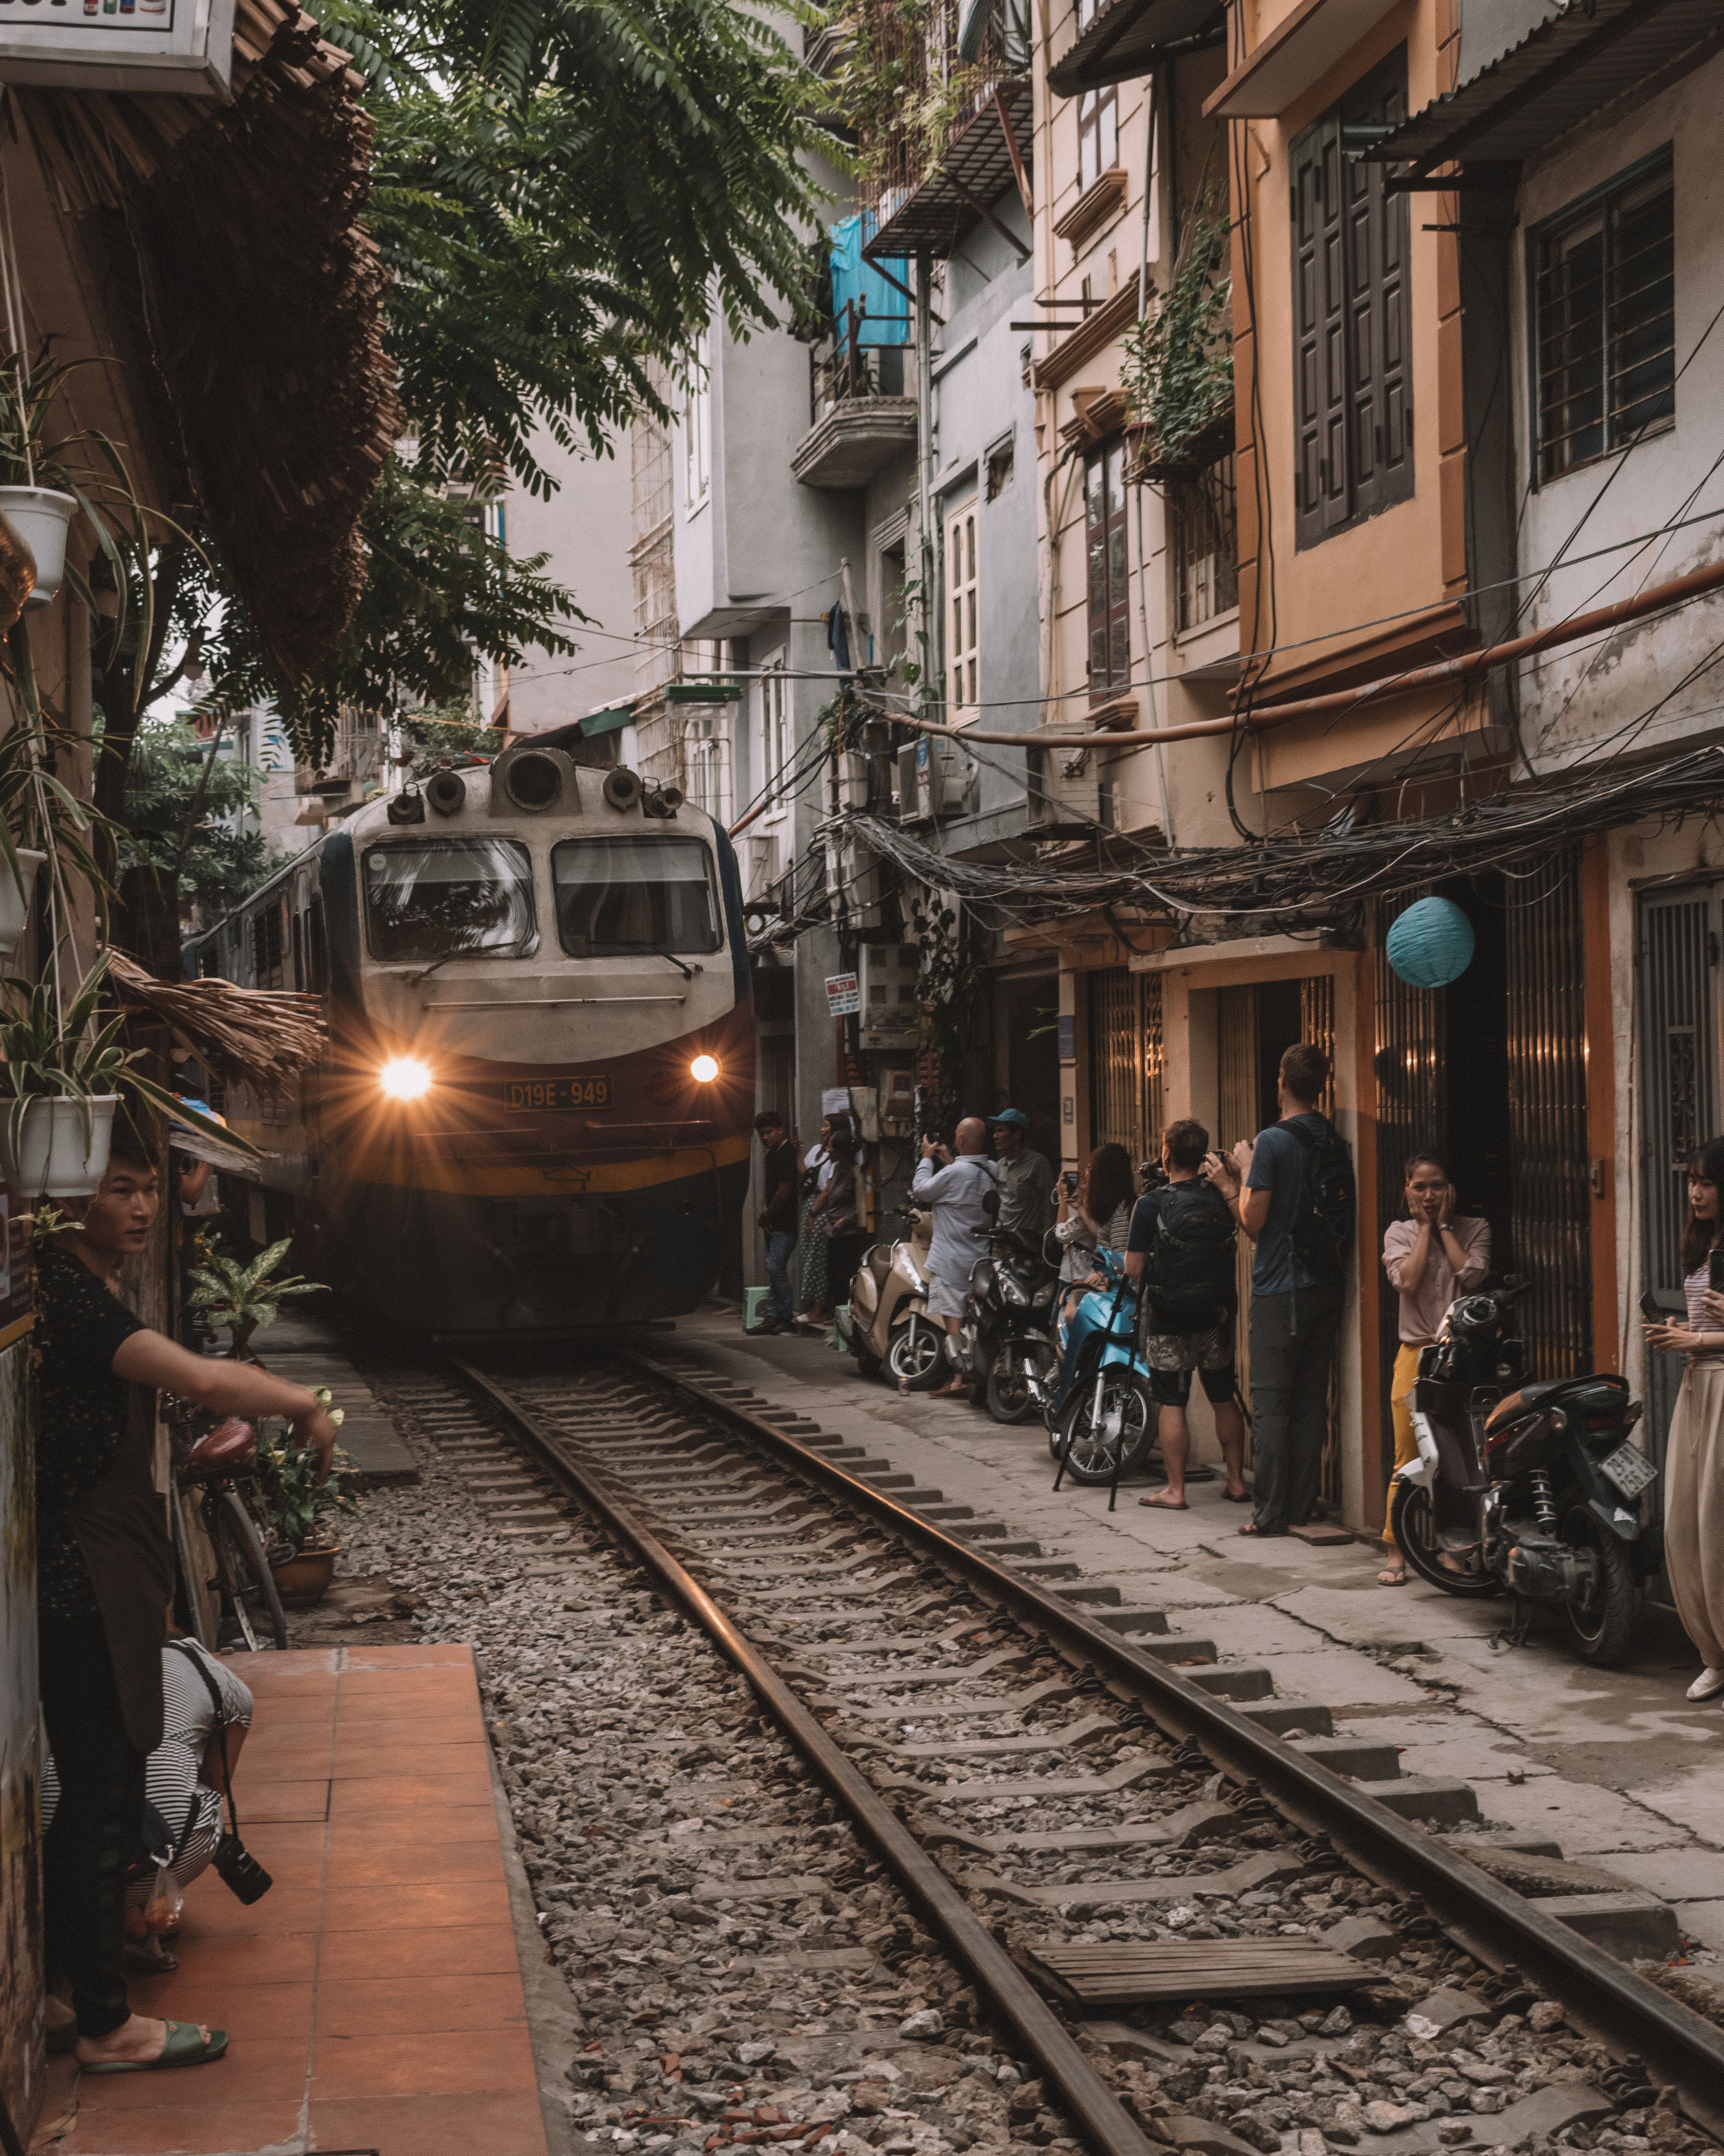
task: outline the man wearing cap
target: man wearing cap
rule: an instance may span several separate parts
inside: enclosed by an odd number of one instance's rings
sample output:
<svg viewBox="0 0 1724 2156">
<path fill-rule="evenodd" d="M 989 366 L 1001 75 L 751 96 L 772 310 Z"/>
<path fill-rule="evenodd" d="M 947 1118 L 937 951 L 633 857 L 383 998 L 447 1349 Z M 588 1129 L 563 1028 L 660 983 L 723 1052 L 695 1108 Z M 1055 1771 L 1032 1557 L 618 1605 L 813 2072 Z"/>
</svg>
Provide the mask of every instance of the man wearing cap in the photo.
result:
<svg viewBox="0 0 1724 2156">
<path fill-rule="evenodd" d="M 1016 1107 L 1008 1107 L 992 1119 L 1000 1202 L 997 1224 L 1000 1231 L 1015 1233 L 1037 1246 L 1054 1220 L 1054 1171 L 1047 1158 L 1027 1146 L 1028 1117 Z"/>
</svg>

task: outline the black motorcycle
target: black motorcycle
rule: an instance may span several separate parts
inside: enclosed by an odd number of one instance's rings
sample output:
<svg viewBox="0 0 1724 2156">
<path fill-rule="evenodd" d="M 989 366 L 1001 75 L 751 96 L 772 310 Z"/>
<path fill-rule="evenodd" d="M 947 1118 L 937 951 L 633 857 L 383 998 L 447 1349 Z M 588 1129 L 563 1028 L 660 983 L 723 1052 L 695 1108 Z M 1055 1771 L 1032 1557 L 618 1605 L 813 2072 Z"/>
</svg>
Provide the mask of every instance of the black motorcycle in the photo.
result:
<svg viewBox="0 0 1724 2156">
<path fill-rule="evenodd" d="M 994 1231 L 988 1254 L 973 1266 L 960 1327 L 960 1358 L 974 1405 L 985 1405 L 995 1421 L 1012 1424 L 1043 1410 L 1052 1394 L 1056 1361 L 1053 1330 L 1059 1282 L 1059 1267 L 1047 1263 L 1029 1240 L 1014 1232 Z"/>
<path fill-rule="evenodd" d="M 1527 1284 L 1509 1281 L 1499 1288 L 1455 1299 L 1437 1342 L 1422 1350 L 1411 1408 L 1420 1458 L 1397 1471 L 1391 1525 L 1406 1561 L 1424 1580 L 1452 1595 L 1477 1599 L 1508 1592 L 1526 1606 L 1515 1636 L 1522 1637 L 1535 1604 L 1559 1609 L 1577 1655 L 1601 1667 L 1622 1661 L 1640 1614 L 1644 1580 L 1661 1565 L 1661 1531 L 1642 1523 L 1639 1500 L 1657 1474 L 1630 1438 L 1642 1412 L 1624 1378 L 1610 1373 L 1526 1382 L 1524 1345 L 1512 1330 L 1512 1304 Z"/>
</svg>

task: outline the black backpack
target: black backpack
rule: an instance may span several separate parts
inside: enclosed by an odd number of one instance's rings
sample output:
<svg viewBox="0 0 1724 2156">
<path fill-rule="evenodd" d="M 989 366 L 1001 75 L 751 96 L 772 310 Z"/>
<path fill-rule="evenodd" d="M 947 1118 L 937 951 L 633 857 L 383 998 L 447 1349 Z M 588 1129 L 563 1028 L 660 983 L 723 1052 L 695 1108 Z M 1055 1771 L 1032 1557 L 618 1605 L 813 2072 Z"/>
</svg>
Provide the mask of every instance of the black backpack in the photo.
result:
<svg viewBox="0 0 1724 2156">
<path fill-rule="evenodd" d="M 1157 1229 L 1146 1270 L 1147 1299 L 1152 1332 L 1188 1334 L 1208 1329 L 1230 1314 L 1236 1304 L 1235 1222 L 1226 1201 L 1211 1183 L 1200 1178 L 1164 1186 L 1157 1194 Z"/>
<path fill-rule="evenodd" d="M 1341 1284 L 1354 1236 L 1357 1192 L 1350 1148 L 1326 1117 L 1321 1131 L 1314 1133 L 1306 1124 L 1295 1121 L 1282 1125 L 1296 1138 L 1304 1152 L 1302 1188 L 1290 1235 L 1298 1265 L 1320 1285 Z"/>
</svg>

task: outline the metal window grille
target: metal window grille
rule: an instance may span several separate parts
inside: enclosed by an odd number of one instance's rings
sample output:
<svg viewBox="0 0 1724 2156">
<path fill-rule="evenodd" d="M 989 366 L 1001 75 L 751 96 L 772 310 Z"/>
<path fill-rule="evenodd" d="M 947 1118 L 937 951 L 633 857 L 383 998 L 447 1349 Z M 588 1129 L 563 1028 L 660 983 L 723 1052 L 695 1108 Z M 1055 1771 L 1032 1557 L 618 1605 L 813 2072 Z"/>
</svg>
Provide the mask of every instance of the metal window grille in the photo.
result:
<svg viewBox="0 0 1724 2156">
<path fill-rule="evenodd" d="M 1157 1153 L 1163 1119 L 1163 1055 L 1162 980 L 1159 974 L 1136 974 L 1121 968 L 1097 970 L 1088 976 L 1090 1086 L 1090 1135 L 1092 1146 L 1116 1142 L 1126 1147 L 1135 1163 Z"/>
<path fill-rule="evenodd" d="M 1639 437 L 1675 424 L 1674 190 L 1668 161 L 1597 198 L 1537 235 L 1535 242 L 1540 473 L 1546 480 L 1622 449 Z"/>
<path fill-rule="evenodd" d="M 1116 693 L 1128 683 L 1130 673 L 1129 577 L 1123 443 L 1117 439 L 1093 451 L 1085 460 L 1085 523 L 1090 685 L 1092 698 L 1100 699 Z"/>
<path fill-rule="evenodd" d="M 1239 597 L 1236 460 L 1230 451 L 1203 470 L 1175 480 L 1169 489 L 1177 584 L 1177 624 L 1180 633 L 1193 629 L 1237 606 Z"/>
</svg>

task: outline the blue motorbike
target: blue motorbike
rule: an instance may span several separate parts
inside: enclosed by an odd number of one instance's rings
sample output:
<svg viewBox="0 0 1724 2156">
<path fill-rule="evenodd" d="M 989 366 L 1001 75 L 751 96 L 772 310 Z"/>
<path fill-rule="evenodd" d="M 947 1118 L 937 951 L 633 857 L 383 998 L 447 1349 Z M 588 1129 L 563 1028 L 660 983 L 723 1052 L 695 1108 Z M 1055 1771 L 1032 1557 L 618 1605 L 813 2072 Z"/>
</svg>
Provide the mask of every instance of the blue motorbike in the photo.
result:
<svg viewBox="0 0 1724 2156">
<path fill-rule="evenodd" d="M 1157 1415 L 1152 1397 L 1149 1368 L 1137 1351 L 1138 1305 L 1116 1255 L 1103 1249 L 1096 1258 L 1108 1286 L 1084 1293 L 1069 1320 L 1063 1303 L 1055 1335 L 1061 1350 L 1060 1375 L 1049 1413 L 1050 1448 L 1060 1467 L 1054 1486 L 1067 1474 L 1081 1486 L 1116 1485 L 1120 1476 L 1142 1463 L 1155 1440 Z"/>
</svg>

